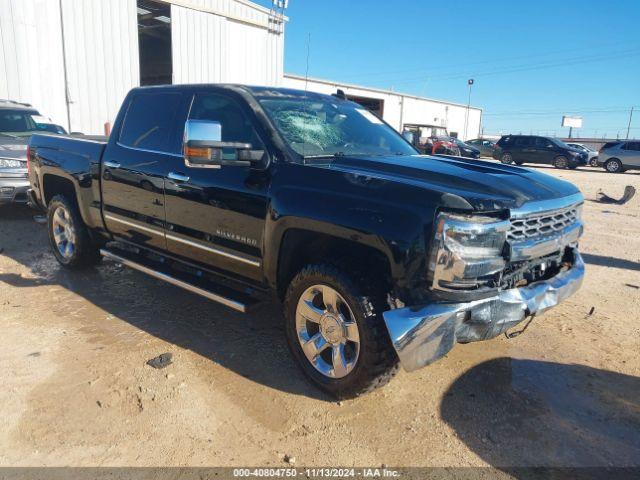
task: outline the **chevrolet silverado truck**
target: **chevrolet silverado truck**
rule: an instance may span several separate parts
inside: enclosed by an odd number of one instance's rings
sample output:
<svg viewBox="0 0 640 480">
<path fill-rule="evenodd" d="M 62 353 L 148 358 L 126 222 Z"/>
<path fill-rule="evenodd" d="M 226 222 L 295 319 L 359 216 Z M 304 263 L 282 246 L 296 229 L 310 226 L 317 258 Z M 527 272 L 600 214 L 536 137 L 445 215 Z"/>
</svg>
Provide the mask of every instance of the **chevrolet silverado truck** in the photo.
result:
<svg viewBox="0 0 640 480">
<path fill-rule="evenodd" d="M 564 300 L 581 286 L 585 268 L 577 247 L 583 228 L 581 217 L 583 197 L 575 185 L 525 168 L 461 158 L 445 158 L 421 155 L 393 128 L 340 93 L 327 95 L 289 89 L 230 85 L 184 85 L 136 88 L 127 95 L 107 142 L 35 135 L 29 146 L 31 201 L 48 210 L 48 232 L 53 254 L 65 268 L 93 266 L 103 256 L 243 312 L 260 302 L 276 298 L 283 302 L 286 338 L 293 355 L 308 378 L 325 391 L 342 398 L 356 396 L 389 382 L 400 366 L 410 372 L 440 359 L 457 344 L 490 339 Z"/>
</svg>

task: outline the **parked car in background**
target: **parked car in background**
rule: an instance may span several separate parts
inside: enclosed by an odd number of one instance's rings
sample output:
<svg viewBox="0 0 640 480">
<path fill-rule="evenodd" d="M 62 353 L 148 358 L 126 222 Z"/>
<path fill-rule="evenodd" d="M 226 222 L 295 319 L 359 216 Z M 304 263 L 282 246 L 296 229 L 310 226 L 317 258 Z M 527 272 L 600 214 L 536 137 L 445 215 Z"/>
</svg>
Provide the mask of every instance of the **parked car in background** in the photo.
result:
<svg viewBox="0 0 640 480">
<path fill-rule="evenodd" d="M 460 156 L 475 159 L 479 159 L 481 155 L 480 149 L 475 146 L 471 145 L 456 138 L 451 137 L 451 140 L 455 143 L 459 150 Z"/>
<path fill-rule="evenodd" d="M 478 138 L 480 139 L 474 139 L 464 142 L 480 150 L 480 154 L 484 157 L 492 157 L 495 150 L 495 146 L 496 142 L 494 140 L 484 139 Z"/>
<path fill-rule="evenodd" d="M 27 174 L 27 145 L 32 134 L 37 133 L 48 133 L 55 134 L 66 133 L 63 128 L 52 123 L 50 119 L 41 116 L 39 112 L 28 104 L 7 100 L 0 100 L 0 204 L 21 203 L 26 203 L 27 199 L 26 193 L 29 185 Z"/>
<path fill-rule="evenodd" d="M 496 148 L 493 155 L 494 159 L 499 160 L 503 163 L 508 164 L 514 163 L 520 165 L 527 163 L 540 164 L 549 164 L 561 169 L 571 168 L 575 168 L 579 165 L 586 165 L 587 161 L 587 154 L 575 148 L 569 146 L 563 142 L 553 137 L 547 137 L 527 135 L 505 135 L 496 144 Z"/>
<path fill-rule="evenodd" d="M 584 145 L 579 143 L 575 143 L 571 142 L 566 144 L 569 146 L 575 148 L 587 154 L 587 164 L 594 167 L 598 167 L 598 152 Z"/>
<path fill-rule="evenodd" d="M 605 143 L 601 148 L 598 155 L 598 166 L 604 167 L 608 172 L 615 173 L 619 173 L 629 169 L 640 169 L 640 140 L 626 141 L 612 142 Z"/>
</svg>

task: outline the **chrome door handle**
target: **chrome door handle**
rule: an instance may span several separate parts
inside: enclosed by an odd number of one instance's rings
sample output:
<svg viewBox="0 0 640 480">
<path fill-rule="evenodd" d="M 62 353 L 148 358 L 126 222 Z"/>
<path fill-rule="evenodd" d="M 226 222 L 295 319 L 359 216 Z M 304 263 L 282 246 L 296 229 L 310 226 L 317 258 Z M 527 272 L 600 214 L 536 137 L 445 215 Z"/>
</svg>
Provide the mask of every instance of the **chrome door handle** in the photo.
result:
<svg viewBox="0 0 640 480">
<path fill-rule="evenodd" d="M 171 172 L 168 174 L 168 178 L 175 181 L 182 182 L 188 182 L 190 178 L 190 177 L 180 173 L 175 172 Z"/>
<path fill-rule="evenodd" d="M 103 163 L 104 167 L 113 168 L 120 168 L 121 164 L 116 162 L 108 161 L 104 161 Z"/>
</svg>

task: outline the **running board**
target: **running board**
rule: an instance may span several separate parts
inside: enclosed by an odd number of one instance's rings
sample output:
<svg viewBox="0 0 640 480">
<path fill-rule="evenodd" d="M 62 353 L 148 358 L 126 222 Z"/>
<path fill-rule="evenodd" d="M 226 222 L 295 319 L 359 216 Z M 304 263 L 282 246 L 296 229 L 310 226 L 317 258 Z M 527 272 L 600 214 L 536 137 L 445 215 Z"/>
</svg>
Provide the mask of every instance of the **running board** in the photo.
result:
<svg viewBox="0 0 640 480">
<path fill-rule="evenodd" d="M 184 289 L 243 313 L 247 313 L 250 307 L 259 302 L 251 298 L 249 294 L 241 292 L 233 292 L 230 288 L 223 286 L 217 286 L 209 282 L 204 282 L 195 275 L 191 275 L 178 271 L 172 271 L 167 265 L 163 265 L 162 262 L 154 262 L 148 261 L 144 258 L 134 258 L 129 252 L 117 249 L 117 252 L 103 248 L 99 250 L 102 256 L 166 282 Z M 247 297 L 240 300 L 233 299 L 232 296 Z"/>
</svg>

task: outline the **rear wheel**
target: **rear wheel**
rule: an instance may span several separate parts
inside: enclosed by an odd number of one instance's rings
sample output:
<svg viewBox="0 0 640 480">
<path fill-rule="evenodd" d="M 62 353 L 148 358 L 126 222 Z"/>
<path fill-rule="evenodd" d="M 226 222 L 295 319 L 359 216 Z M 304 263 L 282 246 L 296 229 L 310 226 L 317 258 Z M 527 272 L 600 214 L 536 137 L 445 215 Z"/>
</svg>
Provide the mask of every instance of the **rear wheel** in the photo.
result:
<svg viewBox="0 0 640 480">
<path fill-rule="evenodd" d="M 608 172 L 613 173 L 618 173 L 623 172 L 623 167 L 622 162 L 618 159 L 610 159 L 605 162 L 604 167 Z"/>
<path fill-rule="evenodd" d="M 99 248 L 91 240 L 87 228 L 82 219 L 75 203 L 62 195 L 57 195 L 52 198 L 48 205 L 48 230 L 51 247 L 54 254 L 59 263 L 65 267 L 75 269 L 84 268 L 100 262 Z"/>
<path fill-rule="evenodd" d="M 553 164 L 555 168 L 561 169 L 565 169 L 569 168 L 569 162 L 567 158 L 563 156 L 559 156 L 554 159 L 554 160 Z"/>
<path fill-rule="evenodd" d="M 365 295 L 358 285 L 366 285 L 370 282 L 362 282 L 352 273 L 348 274 L 331 265 L 309 265 L 297 274 L 289 286 L 284 304 L 287 340 L 290 348 L 305 375 L 316 385 L 325 391 L 339 398 L 355 397 L 386 384 L 398 372 L 398 360 L 393 348 L 381 315 L 384 303 L 381 296 Z"/>
<path fill-rule="evenodd" d="M 500 161 L 504 164 L 509 164 L 513 163 L 513 158 L 511 154 L 509 153 L 505 153 L 501 156 Z"/>
</svg>

